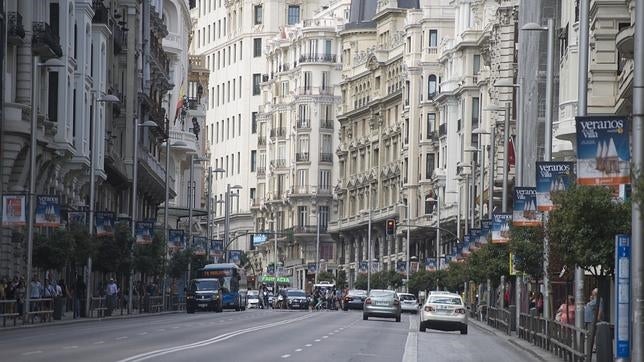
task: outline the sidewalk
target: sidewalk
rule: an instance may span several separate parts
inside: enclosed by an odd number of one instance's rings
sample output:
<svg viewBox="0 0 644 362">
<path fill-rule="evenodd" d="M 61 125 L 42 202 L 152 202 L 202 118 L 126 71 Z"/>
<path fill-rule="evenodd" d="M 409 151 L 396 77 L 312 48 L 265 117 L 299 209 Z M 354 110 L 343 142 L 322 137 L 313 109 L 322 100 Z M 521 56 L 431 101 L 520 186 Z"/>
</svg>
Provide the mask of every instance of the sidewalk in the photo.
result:
<svg viewBox="0 0 644 362">
<path fill-rule="evenodd" d="M 504 339 L 514 347 L 526 353 L 527 353 L 541 361 L 546 362 L 558 362 L 563 361 L 551 353 L 540 348 L 524 340 L 519 338 L 514 331 L 510 336 L 501 331 L 491 327 L 484 323 L 472 318 L 468 318 L 468 323 L 473 326 L 487 333 L 494 335 L 499 338 Z"/>
<path fill-rule="evenodd" d="M 21 329 L 30 328 L 34 328 L 65 325 L 89 322 L 115 320 L 136 318 L 140 318 L 150 316 L 157 316 L 169 314 L 184 313 L 186 312 L 182 310 L 175 310 L 162 312 L 146 313 L 144 312 L 140 314 L 138 310 L 134 310 L 132 314 L 128 315 L 125 311 L 121 316 L 120 310 L 115 310 L 112 316 L 104 317 L 86 317 L 73 319 L 73 312 L 66 312 L 64 316 L 59 320 L 54 320 L 47 322 L 35 322 L 31 324 L 20 324 L 23 322 L 19 319 L 15 327 L 12 322 L 7 322 L 8 326 L 4 327 L 0 326 L 0 331 Z"/>
</svg>

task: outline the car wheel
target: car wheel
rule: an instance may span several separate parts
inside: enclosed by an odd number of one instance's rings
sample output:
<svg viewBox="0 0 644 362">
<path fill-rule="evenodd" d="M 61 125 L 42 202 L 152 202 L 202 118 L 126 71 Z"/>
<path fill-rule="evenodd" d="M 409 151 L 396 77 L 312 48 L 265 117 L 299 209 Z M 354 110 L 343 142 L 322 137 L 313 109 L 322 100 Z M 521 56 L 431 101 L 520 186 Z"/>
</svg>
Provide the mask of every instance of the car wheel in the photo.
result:
<svg viewBox="0 0 644 362">
<path fill-rule="evenodd" d="M 396 318 L 396 322 L 401 322 L 401 317 L 399 314 Z"/>
<path fill-rule="evenodd" d="M 368 315 L 363 313 L 363 320 L 368 320 Z"/>
<path fill-rule="evenodd" d="M 462 327 L 460 331 L 461 336 L 462 335 L 466 335 L 468 333 L 468 329 L 466 325 L 465 327 Z"/>
<path fill-rule="evenodd" d="M 424 332 L 426 331 L 426 327 L 424 323 L 421 322 L 419 326 L 419 330 L 420 332 Z"/>
</svg>

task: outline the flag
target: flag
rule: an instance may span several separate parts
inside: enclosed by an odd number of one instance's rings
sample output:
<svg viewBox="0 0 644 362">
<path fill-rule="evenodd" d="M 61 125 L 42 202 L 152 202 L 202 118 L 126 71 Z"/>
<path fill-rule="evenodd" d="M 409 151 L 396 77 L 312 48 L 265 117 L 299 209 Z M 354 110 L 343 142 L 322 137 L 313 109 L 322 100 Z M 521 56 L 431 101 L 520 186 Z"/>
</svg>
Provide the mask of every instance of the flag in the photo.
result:
<svg viewBox="0 0 644 362">
<path fill-rule="evenodd" d="M 179 118 L 180 114 L 185 102 L 185 79 L 183 79 L 179 90 L 179 94 L 177 102 L 175 116 L 174 121 L 175 125 L 178 118 Z"/>
<path fill-rule="evenodd" d="M 508 144 L 508 169 L 516 165 L 516 159 L 514 142 L 513 138 L 509 135 Z"/>
</svg>

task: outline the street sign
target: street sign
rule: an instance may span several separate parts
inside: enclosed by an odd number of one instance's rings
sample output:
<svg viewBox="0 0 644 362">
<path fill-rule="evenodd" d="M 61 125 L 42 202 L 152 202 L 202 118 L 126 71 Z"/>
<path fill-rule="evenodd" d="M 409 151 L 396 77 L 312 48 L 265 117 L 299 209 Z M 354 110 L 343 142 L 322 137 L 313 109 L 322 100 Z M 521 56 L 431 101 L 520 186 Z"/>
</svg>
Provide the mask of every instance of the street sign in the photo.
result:
<svg viewBox="0 0 644 362">
<path fill-rule="evenodd" d="M 618 359 L 630 359 L 630 337 L 631 323 L 630 319 L 631 309 L 631 296 L 630 292 L 631 276 L 631 244 L 630 235 L 622 234 L 618 234 L 615 238 L 615 282 L 616 290 L 615 294 L 616 304 L 615 343 L 615 357 Z"/>
</svg>

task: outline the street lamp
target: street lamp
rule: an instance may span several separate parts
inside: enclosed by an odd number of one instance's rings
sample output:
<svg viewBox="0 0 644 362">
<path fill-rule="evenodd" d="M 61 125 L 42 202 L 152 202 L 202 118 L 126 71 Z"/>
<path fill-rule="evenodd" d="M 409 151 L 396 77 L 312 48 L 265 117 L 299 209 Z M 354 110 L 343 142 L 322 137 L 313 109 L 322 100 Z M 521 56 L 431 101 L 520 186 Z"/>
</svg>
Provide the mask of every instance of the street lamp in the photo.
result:
<svg viewBox="0 0 644 362">
<path fill-rule="evenodd" d="M 483 204 L 484 206 L 483 197 L 484 184 L 485 156 L 485 148 L 482 146 L 481 139 L 483 135 L 490 135 L 490 133 L 485 130 L 481 128 L 477 128 L 472 131 L 472 134 L 478 135 L 478 143 L 481 154 L 480 177 L 480 185 L 479 208 L 480 212 L 479 216 L 479 227 L 481 227 L 481 222 L 483 215 Z M 489 187 L 489 193 L 492 194 L 493 190 L 493 177 L 491 180 Z M 489 208 L 488 213 L 488 217 L 490 217 L 492 208 Z M 491 165 L 492 167 L 493 161 L 492 156 L 490 156 Z M 489 170 L 494 170 L 491 166 Z"/>
<path fill-rule="evenodd" d="M 188 199 L 189 216 L 188 225 L 188 235 L 187 246 L 192 245 L 192 222 L 193 216 L 194 200 L 196 196 L 196 185 L 194 185 L 194 164 L 200 162 L 209 160 L 206 158 L 199 157 L 195 158 L 196 152 L 190 152 L 189 178 Z M 190 280 L 191 276 L 191 262 L 192 258 L 189 258 L 187 279 Z"/>
<path fill-rule="evenodd" d="M 459 176 L 458 181 L 465 180 L 465 207 L 466 209 L 464 221 L 464 231 L 466 235 L 469 231 L 469 226 L 468 224 L 470 208 L 470 174 L 466 174 Z M 469 163 L 458 162 L 456 167 L 465 168 L 467 167 L 472 168 L 472 165 L 468 164 Z M 460 213 L 460 207 L 459 209 L 459 215 Z"/>
<path fill-rule="evenodd" d="M 220 173 L 224 173 L 227 171 L 220 167 L 214 169 L 211 167 L 209 167 L 208 177 L 209 177 L 208 197 L 207 224 L 207 231 L 209 243 L 212 238 L 212 211 L 213 206 L 212 205 L 213 201 L 212 200 L 212 196 L 213 188 L 214 184 L 212 180 L 213 174 Z M 218 200 L 218 203 L 222 201 Z"/>
<path fill-rule="evenodd" d="M 406 250 L 406 269 L 405 267 L 406 273 L 406 290 L 409 291 L 408 282 L 409 284 L 410 272 L 410 213 L 409 206 L 410 205 L 401 203 L 397 205 L 406 209 L 407 227 L 406 233 L 407 231 Z"/>
<path fill-rule="evenodd" d="M 39 67 L 65 67 L 64 63 L 58 59 L 52 59 L 44 63 L 39 63 L 40 57 L 36 55 L 33 58 L 32 81 L 31 97 L 32 103 L 32 107 L 30 149 L 30 173 L 29 196 L 29 210 L 28 221 L 27 273 L 25 307 L 25 315 L 28 315 L 30 302 L 29 283 L 31 282 L 32 266 L 33 246 L 35 215 L 36 173 L 37 135 L 37 105 L 36 101 L 37 93 L 37 72 Z"/>
<path fill-rule="evenodd" d="M 534 23 L 527 23 L 520 29 L 523 31 L 547 31 L 547 53 L 545 117 L 544 150 L 544 161 L 551 161 L 552 157 L 552 116 L 554 100 L 553 94 L 554 86 L 554 19 L 548 18 L 546 28 Z M 548 271 L 549 271 L 549 239 L 545 236 L 543 242 L 543 255 L 544 313 L 545 318 L 550 318 L 550 297 L 549 293 L 550 283 Z M 578 315 L 576 327 L 583 328 L 583 318 L 581 318 L 583 310 L 583 270 L 578 267 L 575 270 L 575 295 Z M 583 64 L 584 54 L 587 56 L 588 27 L 586 23 L 585 30 L 582 22 L 580 22 L 580 53 L 579 60 Z M 579 105 L 580 117 L 586 114 L 586 87 L 580 87 L 579 98 Z M 544 215 L 544 226 L 548 224 L 549 214 L 547 211 Z M 585 71 L 579 79 L 584 78 L 585 83 L 587 75 Z M 584 30 L 586 34 L 585 40 L 586 46 L 584 50 Z M 587 68 L 587 58 L 586 60 L 586 70 Z M 580 70 L 582 66 L 580 63 Z"/>
<path fill-rule="evenodd" d="M 502 212 L 507 212 L 508 188 L 508 164 L 509 166 L 508 158 L 509 156 L 508 141 L 510 134 L 509 129 L 510 105 L 509 103 L 504 107 L 494 105 L 484 108 L 485 111 L 496 112 L 505 112 L 504 124 L 503 143 L 504 147 L 503 168 L 503 174 L 502 197 Z"/>
<path fill-rule="evenodd" d="M 136 209 L 138 175 L 138 127 L 146 128 L 157 127 L 159 126 L 154 122 L 149 120 L 142 123 L 138 123 L 138 119 L 133 119 L 133 146 L 132 169 L 133 180 L 132 184 L 131 223 L 131 234 L 132 238 L 136 238 L 135 231 Z M 133 286 L 134 270 L 132 260 L 130 260 L 128 302 L 128 314 L 132 313 Z M 130 249 L 130 259 L 132 259 L 135 242 L 132 242 Z"/>
<path fill-rule="evenodd" d="M 472 161 L 471 166 L 472 164 L 471 183 L 470 188 L 468 191 L 470 194 L 470 203 L 468 204 L 470 215 L 470 228 L 474 228 L 475 222 L 475 207 L 476 203 L 475 201 L 477 192 L 475 187 L 476 181 L 476 176 L 478 163 L 472 157 Z M 481 152 L 479 149 L 470 145 L 470 146 L 465 147 L 464 151 L 472 154 Z M 482 171 L 482 164 L 480 168 Z"/>
<path fill-rule="evenodd" d="M 371 225 L 372 221 L 371 214 L 371 207 L 367 210 L 361 210 L 361 215 L 368 214 L 368 229 L 367 252 L 367 259 L 368 263 L 367 267 L 367 292 L 371 291 L 370 290 L 371 274 L 371 266 L 372 262 L 371 257 Z M 371 198 L 369 194 L 369 205 Z M 406 241 L 409 243 L 409 240 Z"/>
<path fill-rule="evenodd" d="M 90 125 L 90 155 L 89 159 L 90 163 L 90 193 L 89 208 L 88 233 L 90 238 L 93 238 L 95 202 L 95 175 L 96 171 L 95 166 L 95 162 L 96 154 L 95 149 L 97 144 L 96 139 L 97 130 L 95 128 L 97 117 L 97 108 L 98 103 L 116 103 L 120 102 L 120 99 L 114 95 L 108 94 L 96 99 L 94 97 L 94 109 L 93 120 L 94 124 Z M 91 290 L 91 281 L 92 261 L 91 256 L 88 256 L 87 261 L 86 301 L 85 305 L 86 311 L 86 315 L 89 315 Z"/>
<path fill-rule="evenodd" d="M 436 197 L 436 198 L 431 197 L 426 201 L 435 202 L 436 202 L 437 208 L 437 218 L 436 239 L 436 260 L 437 270 L 439 269 L 440 257 L 441 234 L 441 220 L 440 197 L 438 193 L 437 192 Z"/>
<path fill-rule="evenodd" d="M 456 235 L 458 240 L 461 240 L 461 233 L 460 229 L 461 223 L 461 216 L 460 212 L 461 208 L 461 200 L 460 193 L 456 191 L 446 191 L 445 194 L 452 194 L 457 195 L 457 235 Z M 453 180 L 458 182 L 462 181 L 462 177 L 458 177 L 453 179 Z"/>
<path fill-rule="evenodd" d="M 229 231 L 230 233 L 230 208 L 231 204 L 229 200 L 231 196 L 231 190 L 239 190 L 243 188 L 241 185 L 236 185 L 232 186 L 228 183 L 225 195 L 225 200 L 224 208 L 225 206 L 224 223 L 224 245 L 227 247 L 230 240 Z M 227 256 L 225 256 L 225 257 L 227 261 Z"/>
</svg>

